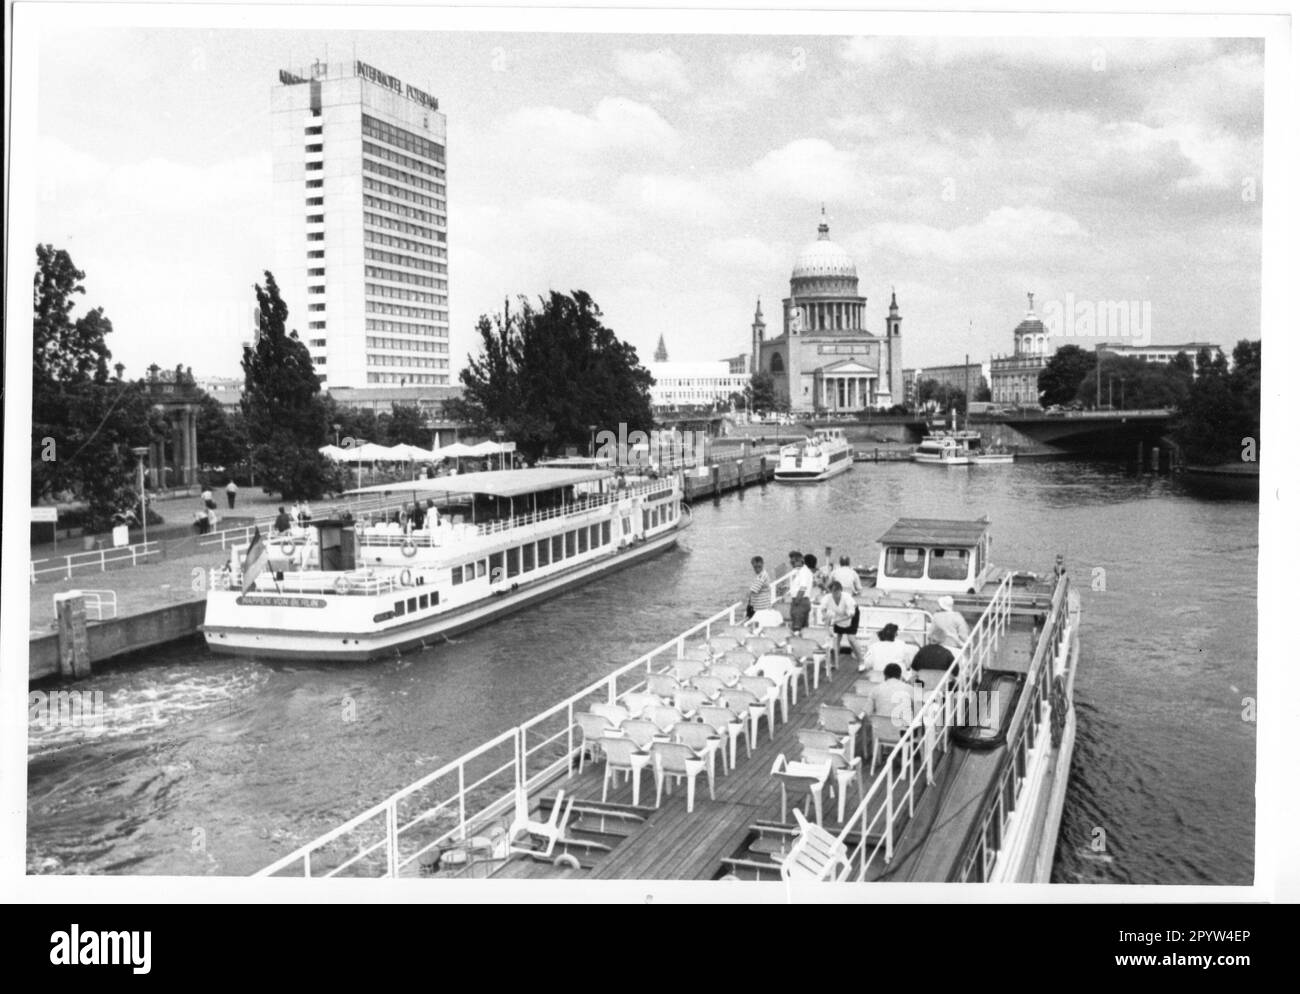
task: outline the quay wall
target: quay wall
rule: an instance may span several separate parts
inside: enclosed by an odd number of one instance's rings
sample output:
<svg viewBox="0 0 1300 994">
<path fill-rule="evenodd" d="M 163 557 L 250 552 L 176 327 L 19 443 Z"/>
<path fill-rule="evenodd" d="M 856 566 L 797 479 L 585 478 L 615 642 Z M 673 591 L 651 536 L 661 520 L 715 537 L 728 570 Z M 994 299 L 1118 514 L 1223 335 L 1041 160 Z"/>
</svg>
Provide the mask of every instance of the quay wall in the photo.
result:
<svg viewBox="0 0 1300 994">
<path fill-rule="evenodd" d="M 94 664 L 118 656 L 157 646 L 197 634 L 204 618 L 205 600 L 194 599 L 93 624 L 87 624 L 85 631 L 87 656 L 92 668 Z M 60 676 L 60 635 L 54 632 L 29 639 L 29 682 Z"/>
</svg>

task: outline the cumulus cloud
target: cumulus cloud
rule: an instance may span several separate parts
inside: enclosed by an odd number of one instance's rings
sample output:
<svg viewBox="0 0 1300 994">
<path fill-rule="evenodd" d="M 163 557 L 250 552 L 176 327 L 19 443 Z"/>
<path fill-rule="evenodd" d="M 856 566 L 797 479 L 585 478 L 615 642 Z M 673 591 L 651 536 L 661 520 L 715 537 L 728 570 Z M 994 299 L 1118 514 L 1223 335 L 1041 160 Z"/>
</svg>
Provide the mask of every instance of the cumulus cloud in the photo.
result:
<svg viewBox="0 0 1300 994">
<path fill-rule="evenodd" d="M 700 223 L 714 223 L 726 214 L 726 205 L 723 199 L 714 193 L 703 183 L 687 176 L 660 173 L 627 175 L 618 181 L 615 194 L 621 204 L 637 207 L 648 213 L 673 217 L 681 221 Z"/>
<path fill-rule="evenodd" d="M 947 229 L 923 224 L 884 222 L 873 226 L 868 233 L 870 243 L 913 258 L 929 259 L 952 264 L 978 261 L 1017 260 L 1029 257 L 1042 258 L 1070 253 L 1088 236 L 1082 225 L 1070 215 L 1033 206 L 1023 207 L 1004 206 L 992 211 L 976 224 Z"/>
<path fill-rule="evenodd" d="M 666 91 L 672 93 L 685 93 L 691 89 L 683 61 L 670 47 L 649 51 L 619 50 L 614 55 L 615 70 L 619 76 L 631 82 L 655 91 Z"/>
<path fill-rule="evenodd" d="M 721 266 L 754 272 L 777 269 L 789 265 L 791 257 L 789 247 L 779 243 L 774 244 L 754 237 L 733 237 L 712 240 L 705 247 L 705 256 L 709 261 Z"/>
<path fill-rule="evenodd" d="M 799 139 L 768 153 L 752 166 L 752 173 L 761 188 L 772 195 L 798 198 L 809 201 L 831 200 L 849 197 L 860 192 L 858 180 L 855 175 L 855 157 L 850 153 L 836 149 L 832 144 L 822 139 Z"/>
</svg>

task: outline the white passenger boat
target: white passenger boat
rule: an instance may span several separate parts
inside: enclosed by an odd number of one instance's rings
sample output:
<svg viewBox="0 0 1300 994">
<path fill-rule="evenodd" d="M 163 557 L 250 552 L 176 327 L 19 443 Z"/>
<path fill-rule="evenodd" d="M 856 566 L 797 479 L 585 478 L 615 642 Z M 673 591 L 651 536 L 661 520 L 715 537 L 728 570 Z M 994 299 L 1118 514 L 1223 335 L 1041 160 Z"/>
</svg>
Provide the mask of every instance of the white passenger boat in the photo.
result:
<svg viewBox="0 0 1300 994">
<path fill-rule="evenodd" d="M 1004 450 L 983 448 L 980 432 L 963 430 L 934 433 L 923 439 L 913 452 L 912 458 L 916 463 L 953 466 L 962 465 L 1003 465 L 1014 463 L 1014 454 Z"/>
<path fill-rule="evenodd" d="M 265 569 L 247 581 L 242 577 L 250 546 L 235 547 L 225 570 L 212 571 L 203 629 L 208 646 L 215 652 L 263 657 L 359 660 L 426 644 L 479 625 L 669 548 L 688 521 L 679 479 L 624 479 L 605 469 L 542 468 L 472 473 L 365 489 L 432 501 L 421 528 L 330 519 L 313 522 L 306 537 L 278 536 L 265 540 Z"/>
<path fill-rule="evenodd" d="M 733 604 L 510 729 L 484 729 L 485 742 L 281 857 L 258 875 L 287 877 L 546 878 L 572 881 L 661 879 L 871 882 L 1044 882 L 1049 881 L 1077 729 L 1073 693 L 1079 653 L 1080 604 L 1059 556 L 1046 575 L 1005 571 L 991 564 L 989 522 L 902 518 L 881 537 L 878 565 L 858 599 L 862 637 L 891 622 L 904 637 L 925 641 L 943 597 L 951 596 L 970 626 L 968 637 L 938 669 L 911 661 L 923 682 L 902 691 L 915 701 L 911 720 L 876 710 L 869 678 L 830 655 L 819 641 L 794 638 L 779 620 L 756 615 L 745 629 L 744 604 Z M 788 575 L 771 585 L 774 604 L 787 587 Z"/>
<path fill-rule="evenodd" d="M 851 468 L 853 460 L 853 453 L 843 430 L 838 428 L 819 428 L 804 441 L 784 446 L 780 449 L 779 462 L 774 472 L 774 479 L 779 482 L 810 483 L 828 479 Z"/>
</svg>

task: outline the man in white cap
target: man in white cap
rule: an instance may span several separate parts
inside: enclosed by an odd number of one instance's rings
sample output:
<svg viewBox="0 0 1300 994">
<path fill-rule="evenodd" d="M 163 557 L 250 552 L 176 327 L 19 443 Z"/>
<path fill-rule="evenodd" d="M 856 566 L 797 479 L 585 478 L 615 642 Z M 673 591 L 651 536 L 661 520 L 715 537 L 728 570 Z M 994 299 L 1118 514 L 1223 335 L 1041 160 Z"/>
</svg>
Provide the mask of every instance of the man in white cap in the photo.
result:
<svg viewBox="0 0 1300 994">
<path fill-rule="evenodd" d="M 929 636 L 930 642 L 940 644 L 954 651 L 959 650 L 969 638 L 969 628 L 963 616 L 954 610 L 954 602 L 952 596 L 941 596 L 937 599 L 940 610 L 933 615 Z"/>
</svg>

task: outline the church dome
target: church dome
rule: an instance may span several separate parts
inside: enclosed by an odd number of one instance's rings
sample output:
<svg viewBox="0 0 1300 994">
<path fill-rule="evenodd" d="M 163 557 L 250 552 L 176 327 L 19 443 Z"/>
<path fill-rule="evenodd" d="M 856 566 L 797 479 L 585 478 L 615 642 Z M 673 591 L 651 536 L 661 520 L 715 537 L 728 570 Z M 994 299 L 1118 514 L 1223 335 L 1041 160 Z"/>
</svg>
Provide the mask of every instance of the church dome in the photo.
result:
<svg viewBox="0 0 1300 994">
<path fill-rule="evenodd" d="M 852 257 L 845 249 L 829 238 L 829 227 L 824 218 L 818 228 L 818 239 L 805 246 L 798 254 L 791 276 L 791 280 L 802 280 L 841 279 L 857 281 L 858 275 L 856 265 Z"/>
</svg>

